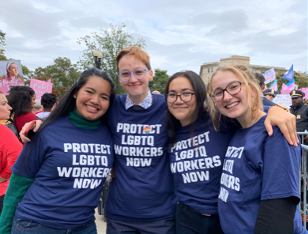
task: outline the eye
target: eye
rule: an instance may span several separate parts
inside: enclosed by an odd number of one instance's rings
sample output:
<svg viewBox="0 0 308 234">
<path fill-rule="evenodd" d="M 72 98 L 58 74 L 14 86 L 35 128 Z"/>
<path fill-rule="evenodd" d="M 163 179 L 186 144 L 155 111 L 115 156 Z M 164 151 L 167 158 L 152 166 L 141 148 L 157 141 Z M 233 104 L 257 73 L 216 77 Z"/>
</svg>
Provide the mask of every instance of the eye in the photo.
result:
<svg viewBox="0 0 308 234">
<path fill-rule="evenodd" d="M 168 96 L 172 98 L 176 97 L 176 94 L 174 93 L 169 93 Z"/>
<path fill-rule="evenodd" d="M 109 97 L 105 96 L 100 97 L 104 100 L 105 100 L 109 101 Z"/>
<path fill-rule="evenodd" d="M 136 70 L 135 73 L 137 75 L 143 75 L 144 71 L 142 70 Z"/>
<path fill-rule="evenodd" d="M 86 92 L 92 94 L 93 92 L 89 90 L 86 90 Z"/>
<path fill-rule="evenodd" d="M 121 76 L 126 77 L 128 77 L 130 73 L 125 71 L 123 72 L 121 72 Z"/>
<path fill-rule="evenodd" d="M 219 90 L 217 90 L 213 92 L 214 96 L 221 96 L 223 92 L 220 88 Z"/>
<path fill-rule="evenodd" d="M 186 96 L 186 97 L 191 95 L 191 93 L 189 92 L 185 92 L 181 94 L 184 96 Z"/>
</svg>

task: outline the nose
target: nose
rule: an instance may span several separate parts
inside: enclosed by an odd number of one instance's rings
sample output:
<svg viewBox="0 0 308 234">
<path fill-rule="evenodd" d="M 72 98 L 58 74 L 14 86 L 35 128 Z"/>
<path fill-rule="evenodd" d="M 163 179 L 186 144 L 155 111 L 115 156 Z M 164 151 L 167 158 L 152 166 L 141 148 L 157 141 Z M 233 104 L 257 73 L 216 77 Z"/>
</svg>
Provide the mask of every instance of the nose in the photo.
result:
<svg viewBox="0 0 308 234">
<path fill-rule="evenodd" d="M 100 96 L 98 95 L 93 95 L 93 96 L 91 100 L 92 103 L 94 104 L 98 104 L 99 102 Z"/>
<path fill-rule="evenodd" d="M 8 110 L 12 110 L 12 108 L 9 104 L 8 106 Z"/>
<path fill-rule="evenodd" d="M 228 100 L 232 98 L 233 96 L 229 94 L 225 89 L 224 92 L 224 98 L 222 99 L 227 100 Z"/>
<path fill-rule="evenodd" d="M 133 83 L 137 82 L 138 80 L 133 73 L 130 73 L 130 77 L 129 81 Z"/>
<path fill-rule="evenodd" d="M 174 103 L 177 103 L 182 104 L 183 102 L 180 97 L 181 96 L 177 95 L 176 100 Z"/>
</svg>

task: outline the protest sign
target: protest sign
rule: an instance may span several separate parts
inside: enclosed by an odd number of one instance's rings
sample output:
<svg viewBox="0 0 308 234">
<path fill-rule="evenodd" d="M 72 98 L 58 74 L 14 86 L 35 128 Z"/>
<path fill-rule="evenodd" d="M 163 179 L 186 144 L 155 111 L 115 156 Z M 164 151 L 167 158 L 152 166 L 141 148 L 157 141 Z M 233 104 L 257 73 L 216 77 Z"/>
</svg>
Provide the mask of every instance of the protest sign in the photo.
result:
<svg viewBox="0 0 308 234">
<path fill-rule="evenodd" d="M 21 64 L 20 60 L 11 60 L 7 61 L 0 61 L 0 89 L 4 94 L 5 95 L 9 95 L 9 88 L 12 86 L 24 86 L 24 82 Z"/>
<path fill-rule="evenodd" d="M 287 108 L 291 108 L 290 107 L 292 104 L 291 98 L 289 94 L 292 91 L 289 91 L 288 95 L 284 94 L 280 94 L 276 95 L 276 96 L 273 100 L 274 103 L 283 105 L 287 107 Z"/>
<path fill-rule="evenodd" d="M 275 80 L 276 78 L 275 72 L 273 68 L 269 70 L 264 73 L 263 75 L 265 79 L 264 83 L 267 84 Z"/>
<path fill-rule="evenodd" d="M 37 100 L 41 100 L 41 96 L 45 93 L 50 93 L 52 92 L 52 88 L 53 84 L 50 82 L 43 81 L 35 79 L 32 78 L 30 81 L 30 87 L 35 91 L 36 97 Z"/>
</svg>

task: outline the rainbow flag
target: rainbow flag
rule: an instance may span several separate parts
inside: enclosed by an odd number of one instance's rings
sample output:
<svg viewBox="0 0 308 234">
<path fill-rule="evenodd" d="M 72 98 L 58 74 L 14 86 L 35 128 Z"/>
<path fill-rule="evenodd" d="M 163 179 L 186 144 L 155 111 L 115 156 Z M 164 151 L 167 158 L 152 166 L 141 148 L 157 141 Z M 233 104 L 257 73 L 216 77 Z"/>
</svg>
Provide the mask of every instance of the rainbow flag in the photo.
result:
<svg viewBox="0 0 308 234">
<path fill-rule="evenodd" d="M 145 134 L 149 134 L 151 130 L 151 128 L 149 125 L 148 127 L 144 127 L 143 130 L 143 131 Z"/>
</svg>

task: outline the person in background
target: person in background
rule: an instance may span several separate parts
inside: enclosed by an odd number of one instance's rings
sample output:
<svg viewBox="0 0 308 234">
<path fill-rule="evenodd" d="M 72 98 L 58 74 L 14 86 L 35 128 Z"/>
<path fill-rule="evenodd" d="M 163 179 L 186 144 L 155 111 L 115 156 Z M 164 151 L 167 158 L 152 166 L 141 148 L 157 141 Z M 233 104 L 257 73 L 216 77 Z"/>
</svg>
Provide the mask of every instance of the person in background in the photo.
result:
<svg viewBox="0 0 308 234">
<path fill-rule="evenodd" d="M 9 103 L 12 108 L 11 114 L 10 117 L 14 122 L 18 132 L 20 132 L 25 123 L 30 122 L 33 120 L 37 119 L 38 117 L 32 113 L 33 107 L 35 103 L 36 96 L 34 90 L 31 88 L 27 86 L 12 86 L 10 89 L 8 99 Z"/>
<path fill-rule="evenodd" d="M 220 191 L 218 201 L 218 211 L 222 228 L 225 233 L 308 233 L 302 225 L 300 212 L 297 206 L 300 200 L 298 185 L 299 181 L 299 170 L 301 162 L 301 146 L 294 147 L 289 145 L 278 128 L 274 126 L 274 132 L 272 136 L 268 136 L 264 123 L 267 114 L 263 111 L 258 84 L 247 67 L 235 64 L 220 67 L 214 72 L 211 78 L 209 91 L 212 99 L 211 113 L 213 122 L 217 123 L 215 127 L 219 130 L 221 125 L 215 120 L 223 115 L 229 118 L 237 120 L 241 127 L 237 131 L 230 142 L 225 157 L 220 184 Z"/>
<path fill-rule="evenodd" d="M 6 66 L 7 73 L 7 77 L 3 80 L 8 81 L 17 80 L 18 68 L 17 64 L 13 62 L 8 62 Z"/>
<path fill-rule="evenodd" d="M 263 75 L 259 73 L 253 73 L 254 77 L 257 79 L 259 86 L 262 92 L 265 88 L 265 84 L 264 83 L 265 79 Z M 267 98 L 263 96 L 263 92 L 261 98 L 264 106 L 273 106 L 276 104 L 274 103 Z"/>
<path fill-rule="evenodd" d="M 41 98 L 41 103 L 43 107 L 43 112 L 39 113 L 36 114 L 36 116 L 42 119 L 47 118 L 50 114 L 52 110 L 53 109 L 55 108 L 57 101 L 57 96 L 53 93 L 44 93 Z"/>
<path fill-rule="evenodd" d="M 33 107 L 34 111 L 34 114 L 37 115 L 39 113 L 43 112 L 43 106 L 42 106 L 40 101 L 36 101 Z"/>
<path fill-rule="evenodd" d="M 33 137 L 32 142 L 26 145 L 12 169 L 13 173 L 7 193 L 5 197 L 3 210 L 0 220 L 0 233 L 33 233 L 37 234 L 48 233 L 68 233 L 93 234 L 97 233 L 94 214 L 100 198 L 105 179 L 110 172 L 113 162 L 113 141 L 108 126 L 106 113 L 115 96 L 115 86 L 108 73 L 94 67 L 83 72 L 78 80 L 63 98 L 57 107 L 49 116 L 40 130 Z"/>
<path fill-rule="evenodd" d="M 266 98 L 272 102 L 276 95 L 273 89 L 268 89 L 264 90 L 263 94 L 265 98 Z"/>
<path fill-rule="evenodd" d="M 4 125 L 0 123 L 0 216 L 2 211 L 3 206 L 3 202 L 9 183 L 9 179 L 12 173 L 11 168 L 22 150 L 22 145 L 12 131 Z M 12 109 L 8 104 L 8 102 L 4 94 L 0 90 L 0 120 L 6 120 L 9 118 L 11 109 Z"/>
<path fill-rule="evenodd" d="M 292 104 L 290 108 L 290 112 L 296 117 L 296 128 L 297 132 L 303 132 L 306 130 L 308 130 L 307 125 L 307 119 L 308 121 L 307 112 L 308 110 L 306 105 L 304 105 L 303 97 L 305 97 L 305 93 L 300 90 L 294 90 L 290 92 L 290 95 L 292 100 Z"/>
</svg>

